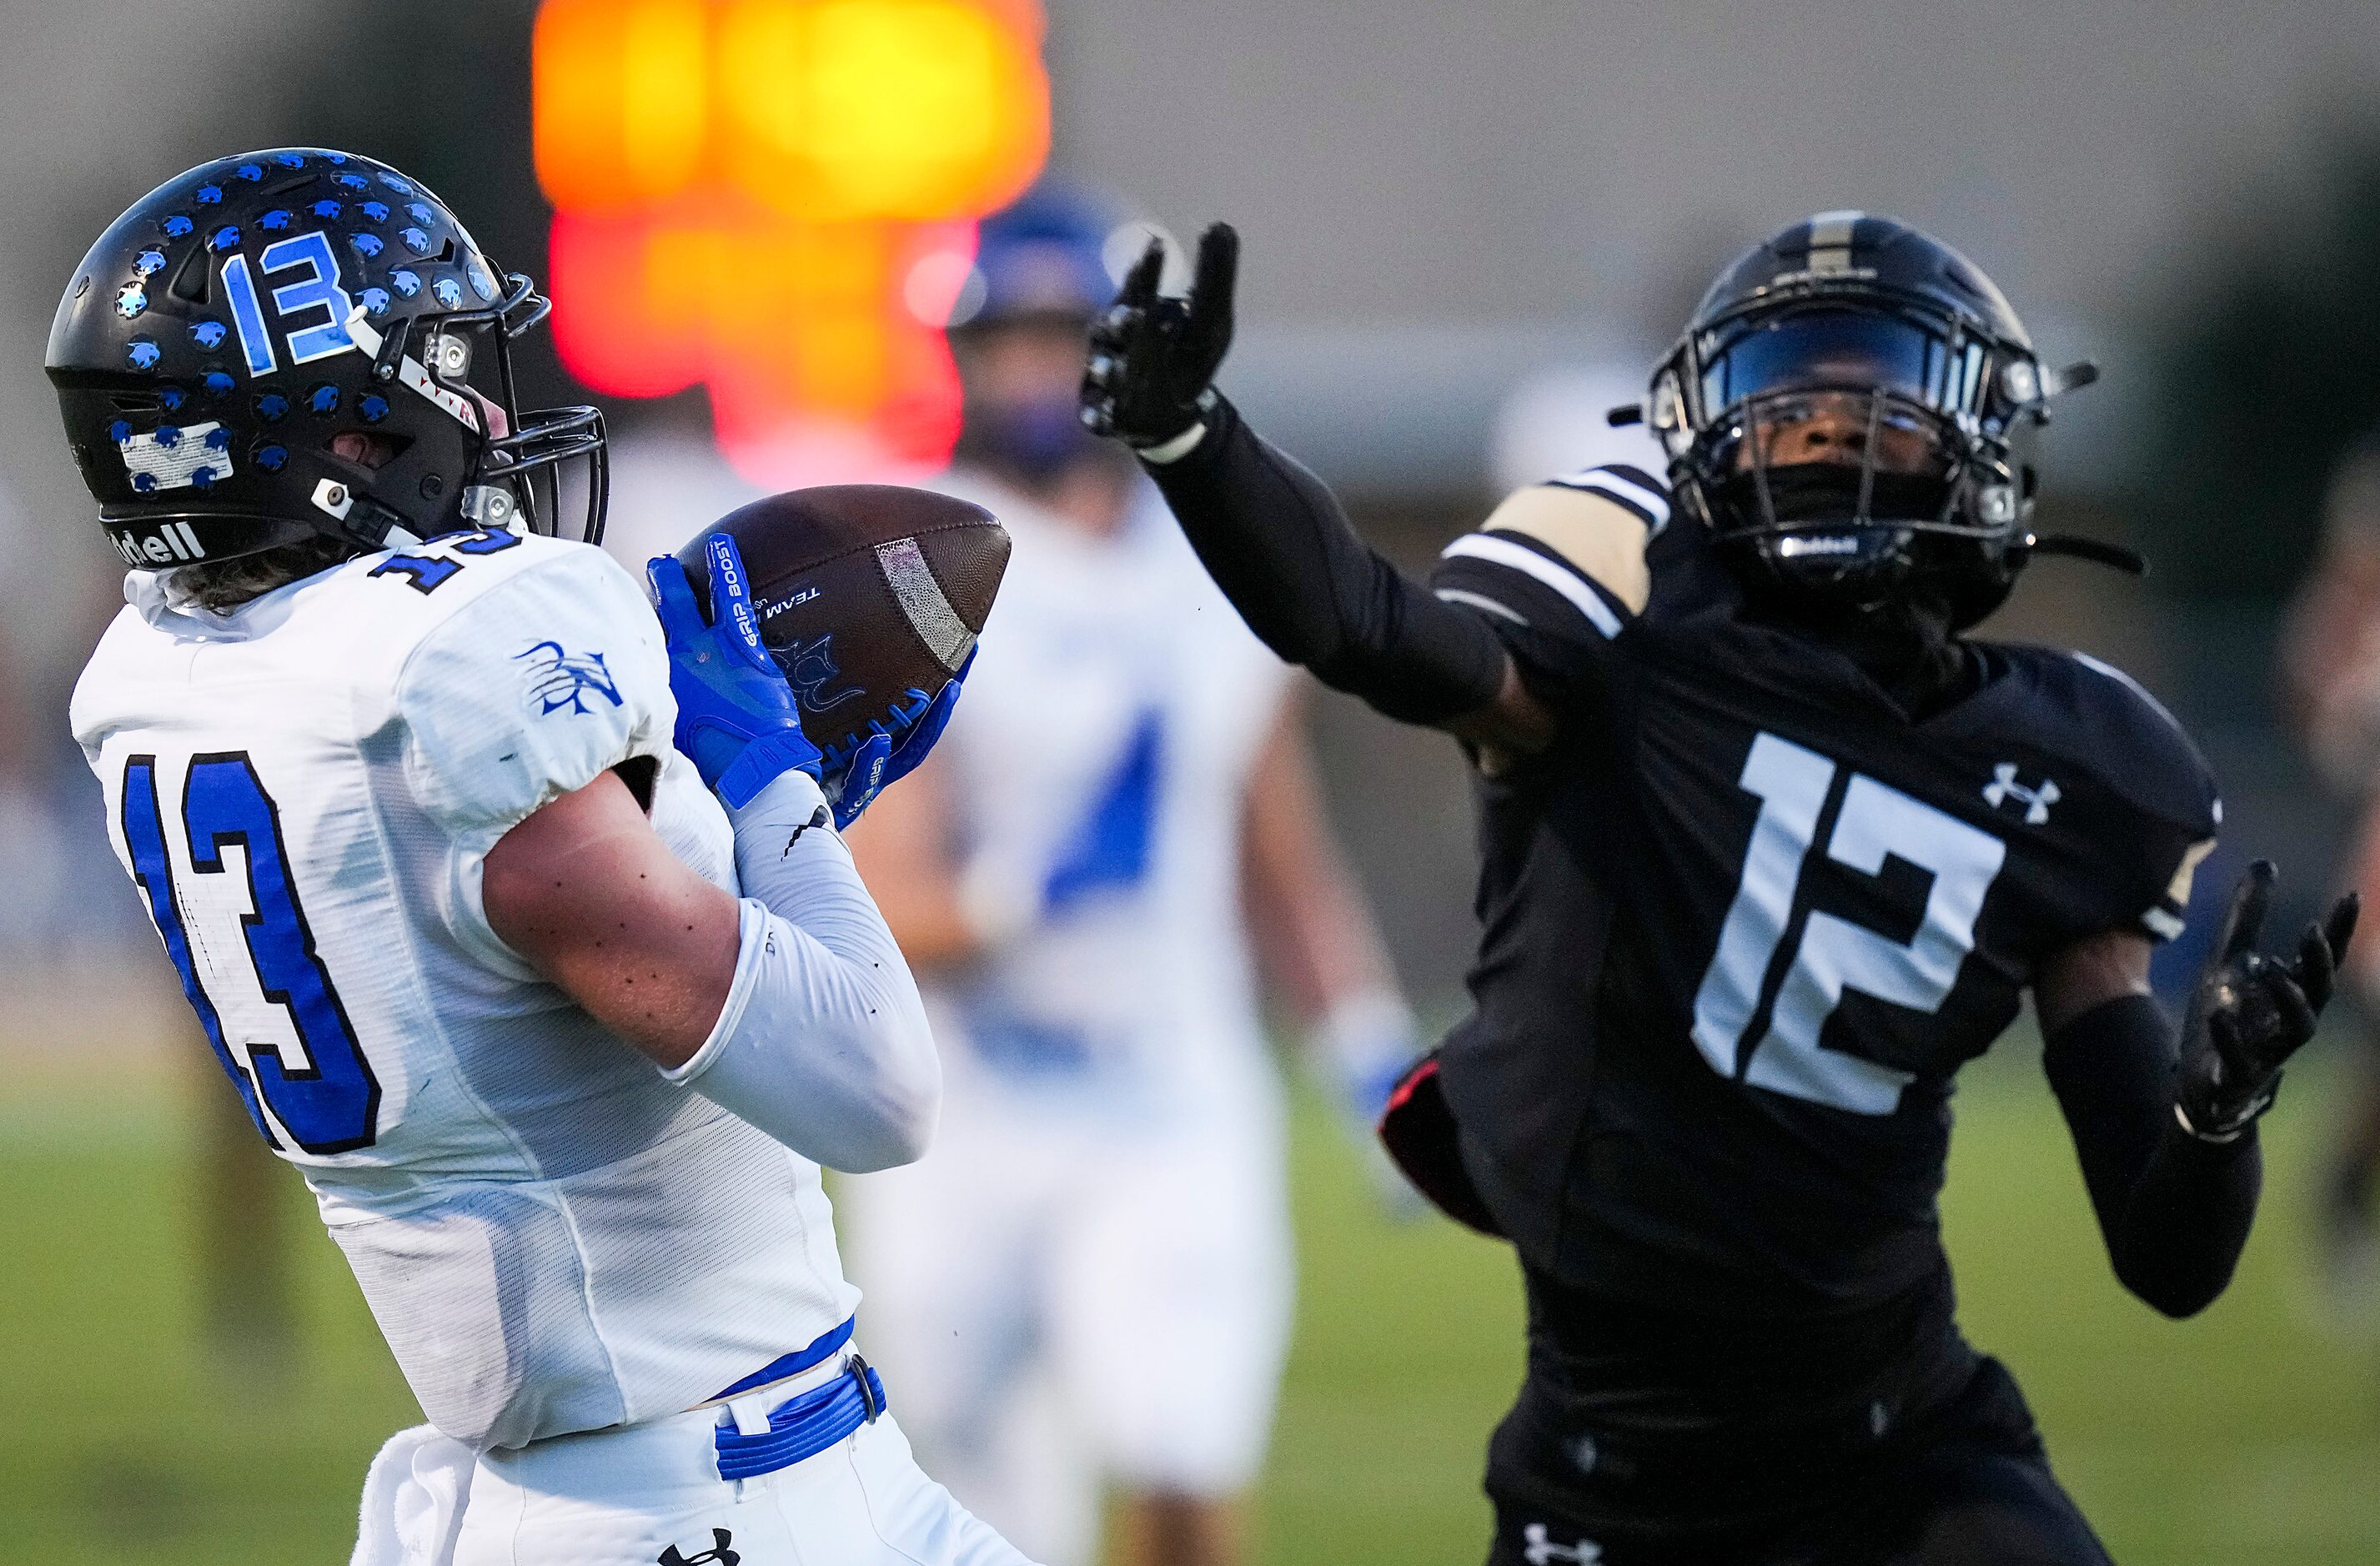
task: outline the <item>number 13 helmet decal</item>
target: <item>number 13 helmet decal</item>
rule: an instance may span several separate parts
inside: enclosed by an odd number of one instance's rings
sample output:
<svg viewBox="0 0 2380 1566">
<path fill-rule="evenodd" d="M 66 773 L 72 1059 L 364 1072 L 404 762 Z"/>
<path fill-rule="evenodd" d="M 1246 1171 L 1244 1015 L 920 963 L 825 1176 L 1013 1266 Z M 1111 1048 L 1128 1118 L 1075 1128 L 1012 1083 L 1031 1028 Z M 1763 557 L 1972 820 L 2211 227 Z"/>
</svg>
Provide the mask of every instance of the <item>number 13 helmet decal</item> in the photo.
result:
<svg viewBox="0 0 2380 1566">
<path fill-rule="evenodd" d="M 542 322 L 551 306 L 528 277 L 496 269 L 452 212 L 421 184 L 366 157 L 312 149 L 280 149 L 210 162 L 165 182 L 117 219 L 91 248 L 58 304 L 45 358 L 76 460 L 102 511 L 102 523 L 128 565 L 159 568 L 231 558 L 323 535 L 371 551 L 477 526 L 524 527 L 596 540 L 601 534 L 607 480 L 601 415 L 587 406 L 523 412 L 516 404 L 509 345 Z M 583 513 L 564 526 L 563 465 L 585 462 Z"/>
</svg>

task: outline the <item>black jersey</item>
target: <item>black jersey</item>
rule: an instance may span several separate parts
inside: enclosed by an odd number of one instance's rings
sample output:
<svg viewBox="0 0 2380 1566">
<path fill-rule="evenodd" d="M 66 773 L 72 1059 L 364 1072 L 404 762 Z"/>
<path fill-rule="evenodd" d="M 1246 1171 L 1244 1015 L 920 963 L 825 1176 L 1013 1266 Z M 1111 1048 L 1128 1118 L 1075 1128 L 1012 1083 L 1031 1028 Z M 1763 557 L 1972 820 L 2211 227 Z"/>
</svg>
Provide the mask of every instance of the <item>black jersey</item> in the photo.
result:
<svg viewBox="0 0 2380 1566">
<path fill-rule="evenodd" d="M 1440 1073 L 1472 1180 L 1533 1271 L 1618 1299 L 1753 1317 L 1839 1313 L 1903 1297 L 1942 1269 L 1936 1203 L 1946 1163 L 1953 1074 L 2004 1031 L 2042 960 L 2076 941 L 2119 927 L 2171 937 L 2221 814 L 2207 767 L 2168 714 L 2125 674 L 2085 656 L 2029 646 L 1970 643 L 1981 671 L 1965 697 L 1913 722 L 1847 657 L 1754 618 L 1698 526 L 1668 524 L 1667 496 L 1642 471 L 1611 467 L 1559 481 L 1583 504 L 1622 508 L 1650 528 L 1643 560 L 1621 563 L 1568 520 L 1490 523 L 1448 548 L 1431 586 L 1488 617 L 1563 723 L 1550 750 L 1482 782 L 1481 953 L 1468 981 L 1475 1008 L 1444 1046 Z"/>
</svg>

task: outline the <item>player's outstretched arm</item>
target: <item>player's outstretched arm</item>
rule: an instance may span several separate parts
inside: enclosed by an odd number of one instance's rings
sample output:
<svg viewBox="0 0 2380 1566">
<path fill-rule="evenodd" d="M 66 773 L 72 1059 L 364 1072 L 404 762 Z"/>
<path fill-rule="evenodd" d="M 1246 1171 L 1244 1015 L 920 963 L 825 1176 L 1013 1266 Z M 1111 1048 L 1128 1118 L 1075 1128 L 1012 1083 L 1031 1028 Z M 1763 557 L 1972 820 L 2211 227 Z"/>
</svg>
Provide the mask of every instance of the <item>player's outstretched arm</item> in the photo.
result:
<svg viewBox="0 0 2380 1566">
<path fill-rule="evenodd" d="M 1162 245 L 1152 243 L 1094 331 L 1081 402 L 1085 424 L 1135 448 L 1209 573 L 1257 636 L 1279 655 L 1398 720 L 1434 726 L 1497 749 L 1532 754 L 1550 743 L 1553 717 L 1524 685 L 1504 646 L 1479 614 L 1442 601 L 1401 573 L 1354 533 L 1337 500 L 1319 480 L 1256 435 L 1211 383 L 1231 342 L 1238 239 L 1229 225 L 1218 224 L 1201 237 L 1195 286 L 1185 298 L 1161 296 Z"/>
<path fill-rule="evenodd" d="M 2253 951 L 2272 879 L 2271 866 L 2259 861 L 2243 880 L 2178 1040 L 2148 986 L 2150 942 L 2140 934 L 2114 930 L 2078 943 L 2045 963 L 2035 988 L 2046 1040 L 2045 1066 L 2067 1120 L 2114 1269 L 2127 1288 L 2165 1315 L 2184 1317 L 2206 1307 L 2227 1286 L 2250 1232 L 2261 1189 L 2262 1165 L 2252 1122 L 2270 1103 L 2282 1062 L 2310 1038 L 2354 923 L 2355 902 L 2343 899 L 2324 924 L 2309 929 L 2292 963 L 2262 957 Z"/>
</svg>

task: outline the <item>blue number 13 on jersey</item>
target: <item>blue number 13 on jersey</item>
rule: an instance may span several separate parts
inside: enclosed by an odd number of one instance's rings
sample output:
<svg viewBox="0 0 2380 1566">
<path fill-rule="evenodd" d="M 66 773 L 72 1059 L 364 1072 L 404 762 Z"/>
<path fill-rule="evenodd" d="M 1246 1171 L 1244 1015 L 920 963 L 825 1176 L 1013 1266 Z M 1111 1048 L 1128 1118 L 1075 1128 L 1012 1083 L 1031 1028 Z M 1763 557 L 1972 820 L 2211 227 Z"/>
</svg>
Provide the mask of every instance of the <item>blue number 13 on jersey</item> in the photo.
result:
<svg viewBox="0 0 2380 1566">
<path fill-rule="evenodd" d="M 225 876 L 237 864 L 244 868 L 245 895 L 177 896 L 153 756 L 134 756 L 127 761 L 119 816 L 135 876 L 195 1012 L 261 1132 L 276 1147 L 284 1145 L 276 1126 L 307 1153 L 327 1155 L 369 1146 L 375 1140 L 381 1091 L 298 904 L 276 808 L 245 751 L 198 755 L 189 763 L 181 814 L 190 868 L 196 877 Z M 275 1042 L 227 1038 L 223 1011 L 202 977 L 201 964 L 223 984 L 225 965 L 243 954 L 264 1002 L 285 1011 L 298 1046 L 294 1060 L 286 1038 Z"/>
</svg>

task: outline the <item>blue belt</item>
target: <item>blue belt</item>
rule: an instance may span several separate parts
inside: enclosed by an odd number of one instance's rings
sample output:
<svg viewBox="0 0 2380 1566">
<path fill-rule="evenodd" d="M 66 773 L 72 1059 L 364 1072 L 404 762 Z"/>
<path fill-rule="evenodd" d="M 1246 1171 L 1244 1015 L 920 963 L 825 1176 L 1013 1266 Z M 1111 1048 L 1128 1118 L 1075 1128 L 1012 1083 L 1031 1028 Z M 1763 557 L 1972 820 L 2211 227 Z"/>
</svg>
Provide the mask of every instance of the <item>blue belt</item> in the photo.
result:
<svg viewBox="0 0 2380 1566">
<path fill-rule="evenodd" d="M 785 1469 L 838 1444 L 866 1424 L 873 1424 L 886 1407 L 885 1392 L 877 1372 L 855 1353 L 839 1378 L 792 1398 L 769 1413 L 769 1431 L 747 1436 L 732 1425 L 720 1426 L 714 1435 L 719 1473 L 723 1480 L 751 1478 Z"/>
<path fill-rule="evenodd" d="M 707 1402 L 723 1402 L 758 1388 L 795 1376 L 824 1363 L 851 1340 L 856 1329 L 856 1317 L 848 1317 L 800 1349 L 793 1351 L 712 1395 Z"/>
</svg>

